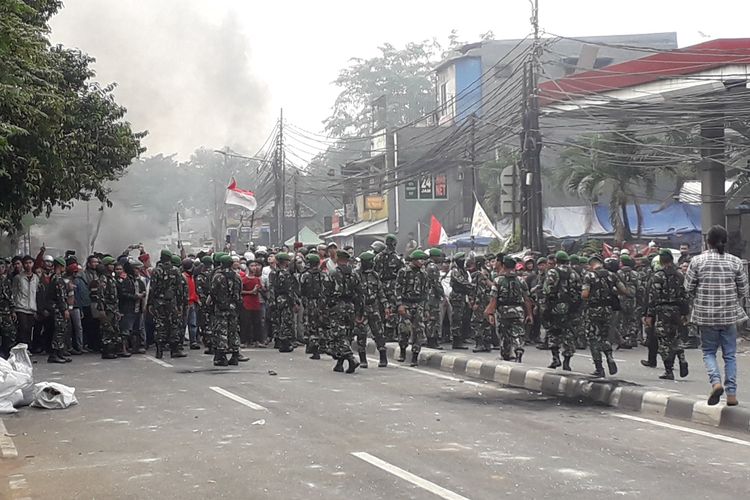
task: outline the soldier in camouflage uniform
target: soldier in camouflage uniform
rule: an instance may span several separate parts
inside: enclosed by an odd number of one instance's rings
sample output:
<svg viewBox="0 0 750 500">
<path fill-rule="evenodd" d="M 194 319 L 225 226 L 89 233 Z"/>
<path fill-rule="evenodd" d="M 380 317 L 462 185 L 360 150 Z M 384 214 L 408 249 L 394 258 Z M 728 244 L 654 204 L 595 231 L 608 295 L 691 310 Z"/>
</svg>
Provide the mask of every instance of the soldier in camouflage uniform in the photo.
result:
<svg viewBox="0 0 750 500">
<path fill-rule="evenodd" d="M 291 258 L 289 254 L 281 252 L 276 255 L 277 269 L 271 272 L 269 279 L 269 300 L 274 309 L 274 324 L 279 352 L 292 352 L 294 348 L 293 344 L 295 333 L 295 314 L 298 310 L 299 284 L 295 277 L 290 272 L 289 265 Z"/>
<path fill-rule="evenodd" d="M 616 274 L 604 267 L 604 262 L 600 256 L 594 256 L 589 259 L 590 270 L 583 276 L 582 297 L 586 306 L 585 313 L 585 321 L 588 341 L 595 368 L 593 375 L 604 378 L 605 374 L 603 367 L 602 352 L 606 357 L 609 371 L 611 375 L 617 374 L 617 366 L 613 357 L 609 334 L 613 310 L 619 307 L 618 293 L 624 295 L 628 293 L 624 286 L 617 278 Z"/>
<path fill-rule="evenodd" d="M 320 268 L 320 256 L 314 253 L 309 253 L 306 257 L 308 268 L 300 277 L 300 295 L 304 312 L 304 320 L 307 330 L 308 349 L 311 354 L 310 359 L 320 359 L 320 352 L 327 352 L 327 345 L 324 321 L 326 314 L 324 308 L 325 303 L 322 296 L 324 288 L 325 277 Z"/>
<path fill-rule="evenodd" d="M 418 357 L 422 344 L 426 341 L 424 320 L 425 312 L 425 306 L 428 298 L 429 288 L 428 276 L 422 268 L 424 261 L 428 259 L 427 254 L 420 250 L 414 250 L 409 257 L 409 266 L 402 268 L 399 272 L 396 282 L 396 301 L 400 318 L 399 329 L 399 354 L 398 361 L 404 362 L 406 355 L 406 348 L 410 342 L 412 346 L 412 358 L 410 366 L 418 366 Z"/>
<path fill-rule="evenodd" d="M 212 330 L 214 334 L 214 358 L 213 365 L 218 366 L 237 365 L 241 361 L 247 361 L 248 358 L 240 354 L 239 322 L 239 311 L 242 306 L 241 294 L 242 284 L 240 278 L 232 268 L 233 262 L 231 256 L 225 254 L 220 257 L 221 268 L 212 279 L 210 292 L 215 309 L 214 309 Z M 225 357 L 227 353 L 231 354 L 230 360 Z"/>
<path fill-rule="evenodd" d="M 176 358 L 185 357 L 186 353 L 179 349 L 180 337 L 185 335 L 179 331 L 181 317 L 178 300 L 180 282 L 185 282 L 179 270 L 172 265 L 172 253 L 167 250 L 161 250 L 160 259 L 152 274 L 149 289 L 149 306 L 155 325 L 156 359 L 162 359 L 164 349 L 168 344 L 171 357 Z"/>
<path fill-rule="evenodd" d="M 404 267 L 404 262 L 396 253 L 397 238 L 392 234 L 388 234 L 385 239 L 385 249 L 377 253 L 374 262 L 374 269 L 380 278 L 383 284 L 385 293 L 388 303 L 388 308 L 392 311 L 396 311 L 395 294 L 395 287 L 397 275 L 400 269 Z M 390 340 L 396 338 L 396 330 L 398 319 L 395 314 L 386 316 L 384 309 L 381 313 L 385 319 L 384 332 L 386 339 Z"/>
<path fill-rule="evenodd" d="M 484 313 L 490 323 L 497 326 L 500 335 L 501 351 L 502 359 L 507 361 L 513 359 L 518 363 L 522 362 L 522 358 L 524 351 L 524 339 L 525 333 L 524 322 L 532 322 L 532 309 L 528 289 L 524 280 L 520 279 L 515 273 L 516 262 L 511 256 L 504 256 L 502 272 L 497 278 L 492 288 L 490 301 Z M 516 357 L 512 358 L 511 353 Z"/>
<path fill-rule="evenodd" d="M 575 347 L 579 350 L 584 350 L 588 349 L 588 345 L 585 330 L 582 311 L 580 305 L 580 284 L 585 271 L 585 267 L 586 261 L 585 257 L 575 254 L 570 256 L 570 262 L 571 268 L 577 275 L 579 279 L 579 288 L 577 298 L 579 303 L 578 312 L 569 316 L 571 328 L 575 341 Z"/>
<path fill-rule="evenodd" d="M 429 290 L 426 315 L 426 325 L 427 347 L 440 349 L 439 340 L 441 334 L 440 313 L 441 305 L 444 299 L 445 293 L 441 281 L 441 276 L 440 265 L 443 260 L 443 252 L 438 248 L 433 248 L 428 251 L 430 259 L 425 268 L 428 278 Z"/>
<path fill-rule="evenodd" d="M 0 355 L 5 359 L 9 358 L 10 349 L 16 344 L 16 328 L 15 323 L 16 319 L 13 307 L 12 283 L 8 271 L 8 261 L 4 259 L 0 259 Z"/>
<path fill-rule="evenodd" d="M 472 275 L 472 284 L 473 290 L 470 296 L 472 315 L 471 325 L 474 332 L 476 345 L 472 352 L 491 352 L 492 346 L 494 327 L 484 313 L 490 302 L 491 294 L 493 287 L 493 282 L 490 271 L 485 267 L 485 258 L 482 256 L 476 256 L 475 261 L 476 269 Z"/>
<path fill-rule="evenodd" d="M 679 334 L 679 327 L 687 322 L 689 307 L 687 293 L 684 287 L 684 278 L 674 266 L 673 257 L 670 250 L 662 250 L 659 255 L 662 268 L 654 273 L 648 287 L 648 307 L 645 317 L 645 321 L 648 326 L 653 325 L 658 339 L 658 351 L 664 363 L 665 373 L 658 378 L 669 380 L 674 380 L 673 370 L 675 358 L 679 357 L 680 376 L 685 377 L 689 374 Z"/>
<path fill-rule="evenodd" d="M 182 351 L 185 338 L 186 324 L 186 313 L 188 305 L 188 292 L 187 283 L 182 273 L 182 261 L 179 255 L 172 255 L 172 265 L 177 270 L 180 275 L 181 279 L 178 283 L 177 290 L 177 302 L 180 315 L 178 319 L 178 324 L 179 338 L 178 349 Z"/>
<path fill-rule="evenodd" d="M 638 314 L 637 307 L 637 303 L 638 297 L 643 291 L 639 281 L 638 274 L 634 269 L 634 262 L 628 254 L 621 256 L 621 266 L 617 273 L 619 279 L 632 296 L 626 296 L 621 299 L 621 310 L 619 316 L 619 323 L 615 326 L 619 336 L 619 340 L 618 344 L 620 349 L 630 349 L 637 346 L 637 341 L 640 325 L 641 318 Z"/>
<path fill-rule="evenodd" d="M 450 302 L 452 310 L 451 325 L 452 349 L 468 349 L 463 342 L 462 331 L 463 322 L 469 312 L 468 297 L 472 292 L 471 279 L 469 274 L 465 267 L 465 254 L 462 252 L 457 252 L 453 258 L 455 266 L 450 273 L 450 283 L 451 289 Z"/>
<path fill-rule="evenodd" d="M 367 334 L 368 326 L 375 341 L 380 358 L 379 367 L 387 367 L 387 355 L 380 310 L 385 310 L 387 315 L 391 314 L 381 280 L 373 268 L 375 254 L 371 252 L 364 252 L 359 256 L 361 268 L 357 270 L 362 288 L 363 308 L 361 314 L 356 318 L 354 330 L 357 340 L 361 368 L 368 368 L 366 353 Z"/>
<path fill-rule="evenodd" d="M 54 330 L 52 335 L 51 352 L 47 361 L 49 363 L 64 363 L 72 361 L 72 358 L 65 356 L 64 352 L 66 349 L 68 337 L 70 336 L 69 322 L 70 318 L 70 308 L 68 303 L 69 289 L 63 277 L 63 272 L 65 268 L 65 260 L 59 257 L 54 259 L 53 264 L 53 274 L 46 289 L 47 301 L 50 304 L 53 315 L 54 325 Z"/>
<path fill-rule="evenodd" d="M 97 268 L 98 280 L 98 300 L 97 305 L 100 315 L 100 325 L 102 349 L 102 359 L 114 359 L 118 357 L 117 352 L 121 350 L 122 340 L 119 331 L 119 318 L 117 287 L 115 279 L 107 267 L 114 263 L 114 258 L 107 256 L 102 259 L 102 261 Z"/>
<path fill-rule="evenodd" d="M 195 276 L 196 292 L 198 294 L 199 300 L 197 311 L 197 321 L 199 330 L 203 343 L 206 348 L 205 354 L 213 354 L 211 346 L 211 308 L 209 299 L 210 295 L 211 280 L 213 272 L 213 258 L 210 256 L 205 256 L 201 259 L 202 267 L 199 273 Z"/>
<path fill-rule="evenodd" d="M 363 311 L 363 305 L 361 293 L 362 287 L 358 274 L 354 272 L 350 264 L 350 255 L 342 250 L 337 250 L 337 267 L 328 273 L 325 283 L 324 296 L 329 317 L 331 334 L 330 345 L 330 354 L 337 362 L 333 370 L 337 372 L 344 372 L 343 364 L 345 360 L 349 363 L 345 373 L 353 373 L 359 365 L 352 352 L 350 343 L 353 335 L 354 321 L 355 316 L 361 316 Z"/>
<path fill-rule="evenodd" d="M 548 368 L 557 368 L 561 366 L 567 371 L 571 370 L 570 362 L 576 351 L 576 333 L 574 329 L 573 318 L 578 316 L 581 300 L 581 281 L 579 276 L 569 265 L 569 257 L 565 251 L 559 251 L 556 255 L 557 266 L 547 271 L 543 285 L 543 292 L 544 300 L 548 307 L 545 312 L 549 325 L 547 334 L 552 355 L 552 361 Z M 560 354 L 562 348 L 563 362 L 560 361 Z"/>
</svg>

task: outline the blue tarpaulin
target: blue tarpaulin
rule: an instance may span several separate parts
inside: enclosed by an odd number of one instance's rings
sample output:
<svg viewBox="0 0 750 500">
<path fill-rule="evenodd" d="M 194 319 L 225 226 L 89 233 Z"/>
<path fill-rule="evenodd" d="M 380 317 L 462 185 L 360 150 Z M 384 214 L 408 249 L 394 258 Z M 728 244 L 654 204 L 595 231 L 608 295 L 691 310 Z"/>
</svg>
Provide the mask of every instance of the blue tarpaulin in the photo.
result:
<svg viewBox="0 0 750 500">
<path fill-rule="evenodd" d="M 683 203 L 674 203 L 659 211 L 660 205 L 654 204 L 640 204 L 643 218 L 642 236 L 661 236 L 701 232 L 701 207 L 697 205 L 691 205 Z M 608 231 L 612 231 L 613 227 L 609 217 L 609 206 L 596 205 L 595 212 L 601 225 Z M 635 205 L 628 205 L 627 210 L 631 232 L 635 234 L 637 230 L 638 222 Z"/>
</svg>

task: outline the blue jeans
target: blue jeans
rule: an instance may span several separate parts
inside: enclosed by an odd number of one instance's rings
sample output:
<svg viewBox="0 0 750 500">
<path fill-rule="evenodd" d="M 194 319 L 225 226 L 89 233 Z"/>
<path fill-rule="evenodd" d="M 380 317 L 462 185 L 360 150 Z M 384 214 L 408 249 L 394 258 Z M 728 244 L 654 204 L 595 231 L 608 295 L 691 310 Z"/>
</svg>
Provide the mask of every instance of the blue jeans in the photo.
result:
<svg viewBox="0 0 750 500">
<path fill-rule="evenodd" d="M 721 374 L 717 362 L 716 355 L 720 346 L 724 362 L 725 374 L 724 387 L 728 395 L 736 395 L 736 349 L 737 329 L 735 323 L 730 325 L 708 326 L 699 326 L 701 336 L 703 356 L 704 363 L 709 377 L 710 384 L 721 384 Z"/>
<path fill-rule="evenodd" d="M 197 335 L 197 312 L 195 304 L 190 304 L 186 310 L 185 317 L 185 322 L 188 328 L 189 338 L 189 342 L 193 344 L 198 342 Z"/>
</svg>

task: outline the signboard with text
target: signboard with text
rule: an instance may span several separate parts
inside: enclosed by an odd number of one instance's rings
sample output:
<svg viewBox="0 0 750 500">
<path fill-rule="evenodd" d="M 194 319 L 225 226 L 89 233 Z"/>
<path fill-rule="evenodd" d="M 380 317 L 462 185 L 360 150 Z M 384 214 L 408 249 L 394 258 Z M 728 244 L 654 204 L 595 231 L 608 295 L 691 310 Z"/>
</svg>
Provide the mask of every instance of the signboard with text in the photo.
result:
<svg viewBox="0 0 750 500">
<path fill-rule="evenodd" d="M 430 175 L 426 174 L 416 179 L 405 182 L 404 187 L 404 196 L 406 200 L 448 200 L 447 174 Z"/>
</svg>

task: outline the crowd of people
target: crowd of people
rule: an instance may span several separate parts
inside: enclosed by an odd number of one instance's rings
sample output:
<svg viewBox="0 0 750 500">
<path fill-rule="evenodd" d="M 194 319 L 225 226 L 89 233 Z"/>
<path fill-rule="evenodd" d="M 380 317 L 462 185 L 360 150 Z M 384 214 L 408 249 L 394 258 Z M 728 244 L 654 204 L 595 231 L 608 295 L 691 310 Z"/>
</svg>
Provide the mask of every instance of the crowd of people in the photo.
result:
<svg viewBox="0 0 750 500">
<path fill-rule="evenodd" d="M 528 344 L 552 351 L 549 368 L 569 370 L 575 350 L 589 348 L 597 378 L 618 373 L 612 350 L 633 348 L 640 342 L 648 346 L 649 356 L 641 364 L 655 368 L 659 354 L 665 370 L 660 379 L 674 379 L 675 361 L 681 378 L 689 374 L 685 356 L 691 299 L 698 289 L 697 270 L 691 270 L 689 249 L 685 245 L 676 264 L 670 250 L 653 250 L 647 256 L 616 250 L 609 258 L 558 251 L 547 256 L 531 252 L 521 255 L 457 253 L 447 259 L 440 249 L 411 249 L 407 255 L 398 254 L 396 236 L 390 235 L 356 256 L 352 247 L 340 248 L 335 244 L 274 249 L 250 247 L 242 256 L 232 251 L 175 255 L 163 249 L 156 263 L 141 245 L 132 245 L 118 256 L 94 252 L 81 264 L 74 253 L 52 258 L 43 247 L 35 258 L 28 255 L 0 261 L 0 353 L 6 357 L 15 343 L 28 343 L 32 354 L 47 353 L 49 363 L 67 363 L 76 355 L 95 350 L 105 360 L 145 353 L 153 343 L 156 357 L 186 357 L 185 347 L 212 355 L 214 366 L 234 365 L 248 360 L 241 347 L 273 347 L 284 353 L 304 345 L 313 360 L 326 353 L 335 359 L 334 371 L 351 373 L 367 365 L 366 344 L 371 337 L 378 351 L 380 368 L 388 365 L 386 341 L 398 341 L 397 361 L 406 361 L 407 346 L 411 345 L 411 365 L 416 367 L 421 347 L 467 349 L 473 340 L 475 353 L 498 349 L 503 360 L 521 363 Z M 736 296 L 747 297 L 747 277 L 737 282 Z"/>
</svg>

